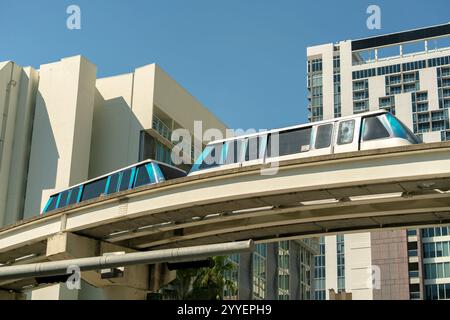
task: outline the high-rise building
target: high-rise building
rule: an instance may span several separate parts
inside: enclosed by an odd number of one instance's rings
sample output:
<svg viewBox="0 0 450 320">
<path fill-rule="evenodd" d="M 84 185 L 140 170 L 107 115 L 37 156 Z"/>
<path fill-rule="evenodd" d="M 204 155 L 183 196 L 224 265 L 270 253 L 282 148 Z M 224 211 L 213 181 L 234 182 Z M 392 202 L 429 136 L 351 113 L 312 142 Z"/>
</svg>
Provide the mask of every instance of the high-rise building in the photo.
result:
<svg viewBox="0 0 450 320">
<path fill-rule="evenodd" d="M 307 52 L 308 108 L 310 121 L 335 118 L 372 110 L 385 109 L 393 113 L 425 142 L 450 141 L 450 130 L 448 109 L 450 105 L 450 23 L 362 39 L 345 41 L 308 47 Z M 439 227 L 420 230 L 401 230 L 327 236 L 321 242 L 324 249 L 316 258 L 315 283 L 315 295 L 317 299 L 328 298 L 328 289 L 351 291 L 353 299 L 440 299 L 449 297 L 450 284 L 448 242 L 448 227 Z"/>
<path fill-rule="evenodd" d="M 129 74 L 97 79 L 96 66 L 80 55 L 40 66 L 39 70 L 21 67 L 13 62 L 0 62 L 0 151 L 0 226 L 13 223 L 21 219 L 39 216 L 49 196 L 54 192 L 135 163 L 146 158 L 151 158 L 170 163 L 170 152 L 174 145 L 171 140 L 171 131 L 181 128 L 189 131 L 194 136 L 195 121 L 201 121 L 201 131 L 214 128 L 225 134 L 226 126 L 157 65 L 152 64 L 138 68 Z M 67 290 L 64 285 L 60 285 L 34 290 L 32 294 L 33 298 L 57 299 L 62 298 L 141 298 L 146 296 L 146 291 L 122 289 L 119 293 L 113 286 L 97 290 L 84 283 L 81 290 Z M 193 139 L 191 150 L 202 149 Z"/>
<path fill-rule="evenodd" d="M 264 244 L 257 244 L 255 252 L 248 254 L 243 254 L 230 256 L 229 261 L 236 267 L 226 275 L 226 278 L 234 283 L 234 290 L 225 289 L 224 298 L 232 300 L 308 300 L 312 299 L 314 285 L 313 281 L 314 261 L 314 257 L 319 251 L 319 244 L 316 238 L 299 240 L 285 241 L 276 243 Z"/>
</svg>

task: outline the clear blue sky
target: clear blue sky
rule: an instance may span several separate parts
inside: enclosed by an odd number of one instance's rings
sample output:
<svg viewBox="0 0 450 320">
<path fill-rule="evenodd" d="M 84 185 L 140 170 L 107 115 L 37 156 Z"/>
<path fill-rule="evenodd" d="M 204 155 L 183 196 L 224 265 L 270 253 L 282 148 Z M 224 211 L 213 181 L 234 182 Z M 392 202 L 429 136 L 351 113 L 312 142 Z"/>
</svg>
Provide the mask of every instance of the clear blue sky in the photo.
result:
<svg viewBox="0 0 450 320">
<path fill-rule="evenodd" d="M 307 113 L 305 56 L 307 46 L 369 36 L 442 23 L 450 21 L 450 2 L 446 0 L 408 1 L 370 1 L 354 0 L 350 1 L 252 0 L 81 0 L 48 0 L 12 1 L 0 0 L 0 61 L 13 60 L 22 65 L 38 66 L 68 56 L 82 54 L 98 66 L 98 77 L 130 72 L 136 67 L 156 62 L 214 113 L 232 128 L 271 128 L 306 122 Z M 71 30 L 66 29 L 66 8 L 71 4 L 80 5 L 82 15 L 82 30 Z M 366 9 L 371 4 L 380 5 L 382 12 L 382 30 L 368 30 L 366 26 Z"/>
</svg>

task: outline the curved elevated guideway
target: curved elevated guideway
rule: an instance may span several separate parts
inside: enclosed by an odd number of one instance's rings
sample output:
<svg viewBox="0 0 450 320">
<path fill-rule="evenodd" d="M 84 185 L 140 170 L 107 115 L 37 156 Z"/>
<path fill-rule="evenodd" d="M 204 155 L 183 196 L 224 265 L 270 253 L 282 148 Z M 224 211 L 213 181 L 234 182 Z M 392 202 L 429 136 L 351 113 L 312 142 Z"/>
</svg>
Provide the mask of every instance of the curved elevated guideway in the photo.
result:
<svg viewBox="0 0 450 320">
<path fill-rule="evenodd" d="M 257 243 L 332 233 L 412 226 L 422 226 L 450 222 L 450 142 L 445 142 L 327 155 L 280 162 L 278 169 L 271 169 L 266 165 L 252 166 L 186 177 L 122 192 L 67 207 L 63 209 L 0 229 L 0 264 L 17 262 L 18 258 L 33 254 L 33 259 L 45 254 L 47 238 L 60 233 L 71 233 L 111 243 L 135 250 L 153 250 L 252 239 Z"/>
</svg>

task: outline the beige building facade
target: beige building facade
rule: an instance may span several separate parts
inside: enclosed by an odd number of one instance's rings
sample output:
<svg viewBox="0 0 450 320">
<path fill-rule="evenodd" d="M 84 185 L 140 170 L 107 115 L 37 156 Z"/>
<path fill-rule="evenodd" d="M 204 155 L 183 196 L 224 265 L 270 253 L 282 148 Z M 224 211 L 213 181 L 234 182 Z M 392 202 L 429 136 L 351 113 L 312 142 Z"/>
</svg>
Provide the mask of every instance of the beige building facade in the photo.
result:
<svg viewBox="0 0 450 320">
<path fill-rule="evenodd" d="M 194 136 L 194 121 L 200 121 L 202 132 L 214 127 L 225 134 L 225 125 L 157 65 L 152 64 L 138 68 L 129 74 L 97 79 L 97 67 L 83 56 L 74 56 L 40 66 L 39 70 L 29 67 L 24 68 L 12 62 L 0 62 L 0 113 L 2 117 L 0 123 L 0 226 L 13 223 L 21 219 L 39 215 L 50 194 L 95 177 L 127 166 L 147 158 L 170 162 L 170 151 L 174 145 L 171 140 L 173 130 L 181 128 L 187 129 Z M 192 152 L 202 149 L 201 141 L 195 150 L 192 142 Z"/>
<path fill-rule="evenodd" d="M 395 115 L 426 143 L 450 140 L 450 129 L 448 109 L 450 105 L 450 23 L 440 25 L 357 40 L 350 40 L 308 47 L 307 51 L 309 119 L 315 121 L 382 109 L 386 109 Z M 353 299 L 433 299 L 447 296 L 439 293 L 448 285 L 450 298 L 450 263 L 448 263 L 449 275 L 444 274 L 436 280 L 438 264 L 450 261 L 450 254 L 441 255 L 439 261 L 427 260 L 421 247 L 423 234 L 425 239 L 429 238 L 427 230 L 406 230 L 359 233 L 325 237 L 322 241 L 324 254 L 316 265 L 316 299 L 329 299 L 328 290 L 351 292 Z M 439 246 L 448 245 L 446 241 L 440 241 Z M 426 269 L 432 270 L 426 275 Z M 424 261 L 429 261 L 429 267 Z"/>
</svg>

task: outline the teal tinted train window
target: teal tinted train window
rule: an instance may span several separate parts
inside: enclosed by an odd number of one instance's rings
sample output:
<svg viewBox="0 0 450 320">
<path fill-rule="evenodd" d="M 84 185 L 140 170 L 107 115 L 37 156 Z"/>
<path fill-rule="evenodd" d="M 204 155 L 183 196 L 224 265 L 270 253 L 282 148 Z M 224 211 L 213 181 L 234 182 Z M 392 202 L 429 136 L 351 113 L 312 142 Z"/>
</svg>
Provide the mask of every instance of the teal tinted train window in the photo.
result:
<svg viewBox="0 0 450 320">
<path fill-rule="evenodd" d="M 58 204 L 58 208 L 62 208 L 66 206 L 67 204 L 68 197 L 69 193 L 69 191 L 65 191 L 61 193 L 60 196 Z"/>
<path fill-rule="evenodd" d="M 118 185 L 120 174 L 121 173 L 117 173 L 110 176 L 110 178 L 109 183 L 107 191 L 107 194 L 111 194 L 117 192 Z"/>
<path fill-rule="evenodd" d="M 52 196 L 49 200 L 44 211 L 44 212 L 48 212 L 53 210 L 56 209 L 57 202 L 58 198 L 59 195 L 54 195 L 56 196 Z"/>
<path fill-rule="evenodd" d="M 98 197 L 104 193 L 106 188 L 107 178 L 103 178 L 103 179 L 98 180 L 85 185 L 81 199 L 81 201 L 84 201 L 92 199 Z"/>
<path fill-rule="evenodd" d="M 137 168 L 136 178 L 134 187 L 137 187 L 150 184 L 155 182 L 155 180 L 151 166 L 146 165 L 142 165 Z"/>
<path fill-rule="evenodd" d="M 166 180 L 164 175 L 159 165 L 154 163 L 152 163 L 151 166 L 154 171 L 154 174 L 156 174 L 157 182 L 162 182 Z"/>
<path fill-rule="evenodd" d="M 119 191 L 124 191 L 129 189 L 130 183 L 130 179 L 132 175 L 132 169 L 126 169 L 122 174 L 121 180 L 120 182 Z"/>
<path fill-rule="evenodd" d="M 71 190 L 70 196 L 69 198 L 68 205 L 70 205 L 74 204 L 78 202 L 79 193 L 80 189 L 80 187 L 78 187 L 76 188 Z"/>
<path fill-rule="evenodd" d="M 213 168 L 218 166 L 222 164 L 222 153 L 223 143 L 219 143 L 219 144 L 208 145 L 205 149 L 201 156 L 201 164 L 199 165 L 199 169 L 201 170 Z"/>
</svg>

